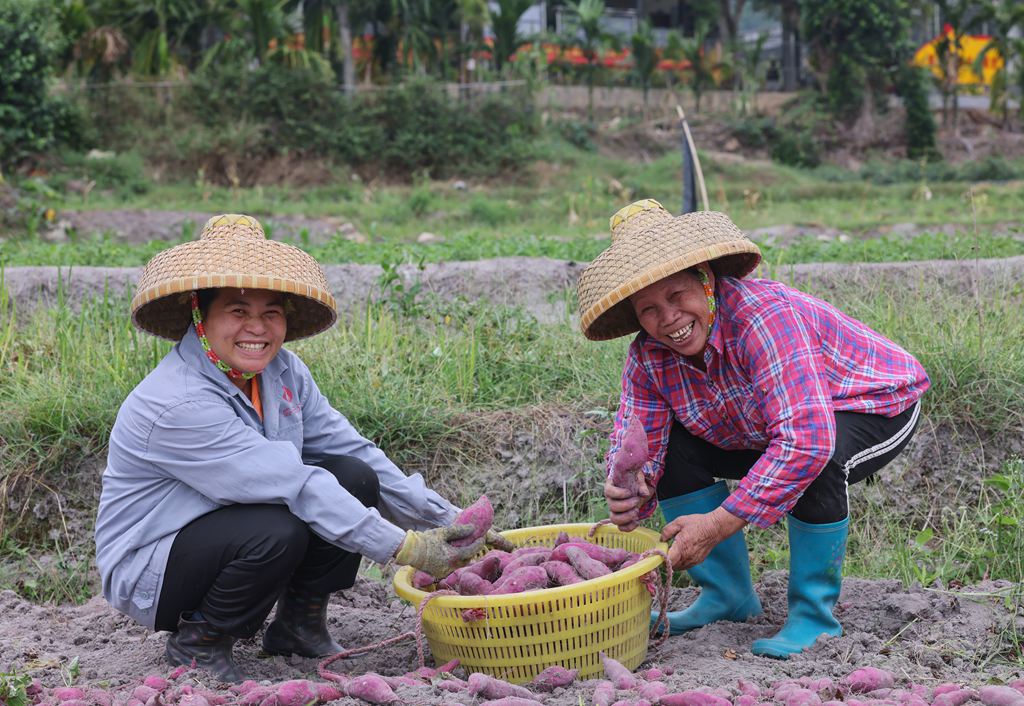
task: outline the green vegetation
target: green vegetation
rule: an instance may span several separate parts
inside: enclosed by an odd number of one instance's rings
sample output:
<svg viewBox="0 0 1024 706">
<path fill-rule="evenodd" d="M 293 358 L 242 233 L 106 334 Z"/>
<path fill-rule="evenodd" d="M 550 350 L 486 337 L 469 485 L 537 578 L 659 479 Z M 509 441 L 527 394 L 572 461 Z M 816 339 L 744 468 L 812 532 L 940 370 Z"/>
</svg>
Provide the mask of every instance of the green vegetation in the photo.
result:
<svg viewBox="0 0 1024 706">
<path fill-rule="evenodd" d="M 505 182 L 482 180 L 458 190 L 450 181 L 419 179 L 411 184 L 367 183 L 341 171 L 334 182 L 322 186 L 229 188 L 203 182 L 162 184 L 146 181 L 132 152 L 108 159 L 78 160 L 60 177 L 24 180 L 18 184 L 29 218 L 17 237 L 0 242 L 0 264 L 139 266 L 168 244 L 160 241 L 128 245 L 109 238 L 70 233 L 67 243 L 50 243 L 38 236 L 46 227 L 41 214 L 53 207 L 57 221 L 61 210 L 140 208 L 253 213 L 273 233 L 276 216 L 329 217 L 350 223 L 366 239 L 349 240 L 343 235 L 315 244 L 299 236 L 300 243 L 323 263 L 430 262 L 508 256 L 544 256 L 588 262 L 607 245 L 607 217 L 634 198 L 654 197 L 671 209 L 679 202 L 678 154 L 669 153 L 649 164 L 619 160 L 578 148 L 552 133 L 535 146 L 535 156 L 544 155 L 528 172 Z M 1020 232 L 1006 231 L 1006 215 L 1024 211 L 1024 194 L 1016 181 L 978 181 L 985 176 L 1012 180 L 1024 175 L 1024 165 L 1001 160 L 955 166 L 909 162 L 868 162 L 858 174 L 826 166 L 808 170 L 765 163 L 733 164 L 704 159 L 711 207 L 728 213 L 742 228 L 753 229 L 778 224 L 801 224 L 816 229 L 830 227 L 850 236 L 821 241 L 815 236 L 777 239 L 756 235 L 767 262 L 778 265 L 814 261 L 880 261 L 944 258 L 1000 257 L 1024 254 Z M 917 223 L 922 233 L 866 239 L 861 232 L 899 223 Z M 97 183 L 86 197 L 57 190 L 70 178 Z M 443 240 L 420 244 L 416 238 L 426 230 L 441 236 Z M 179 234 L 183 241 L 194 237 L 201 223 L 193 223 Z"/>
</svg>

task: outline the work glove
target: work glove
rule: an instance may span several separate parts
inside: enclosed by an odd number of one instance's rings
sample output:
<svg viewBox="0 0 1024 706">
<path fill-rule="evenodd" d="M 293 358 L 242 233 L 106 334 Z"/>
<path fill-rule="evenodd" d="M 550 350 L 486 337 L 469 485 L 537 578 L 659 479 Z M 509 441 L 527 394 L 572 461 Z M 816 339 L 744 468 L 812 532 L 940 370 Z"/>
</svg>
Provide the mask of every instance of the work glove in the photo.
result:
<svg viewBox="0 0 1024 706">
<path fill-rule="evenodd" d="M 468 562 L 484 545 L 485 537 L 463 547 L 452 546 L 451 542 L 468 537 L 474 532 L 474 526 L 466 524 L 459 524 L 422 531 L 409 530 L 394 559 L 397 563 L 412 566 L 434 577 L 441 578 L 448 576 L 451 572 Z"/>
<path fill-rule="evenodd" d="M 516 547 L 506 538 L 497 531 L 493 529 L 489 529 L 484 538 L 485 545 L 493 549 L 496 549 L 508 552 L 512 552 Z"/>
</svg>

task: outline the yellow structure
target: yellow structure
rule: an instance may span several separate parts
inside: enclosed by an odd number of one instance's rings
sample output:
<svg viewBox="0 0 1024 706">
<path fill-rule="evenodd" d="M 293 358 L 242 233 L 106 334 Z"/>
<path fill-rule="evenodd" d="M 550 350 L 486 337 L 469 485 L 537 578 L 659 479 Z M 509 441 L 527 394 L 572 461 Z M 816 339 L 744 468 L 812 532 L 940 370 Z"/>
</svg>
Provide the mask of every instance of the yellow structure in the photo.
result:
<svg viewBox="0 0 1024 706">
<path fill-rule="evenodd" d="M 974 70 L 974 61 L 992 38 L 984 35 L 965 35 L 960 39 L 959 58 L 959 67 L 957 81 L 960 85 L 966 86 L 991 85 L 994 76 L 1004 65 L 1004 60 L 997 50 L 991 49 L 986 53 L 981 69 L 980 77 Z M 947 40 L 951 46 L 955 38 L 954 29 L 947 24 L 943 29 L 944 34 L 921 46 L 915 54 L 913 60 L 914 64 L 928 69 L 939 79 L 945 78 L 945 73 L 940 63 L 938 47 Z"/>
</svg>

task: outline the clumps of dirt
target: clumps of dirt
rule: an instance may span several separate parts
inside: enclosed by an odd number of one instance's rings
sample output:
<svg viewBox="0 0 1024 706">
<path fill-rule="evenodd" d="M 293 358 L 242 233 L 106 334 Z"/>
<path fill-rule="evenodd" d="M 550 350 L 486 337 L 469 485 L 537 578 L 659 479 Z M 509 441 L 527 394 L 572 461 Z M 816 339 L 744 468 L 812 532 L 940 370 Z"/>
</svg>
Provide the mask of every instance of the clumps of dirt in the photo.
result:
<svg viewBox="0 0 1024 706">
<path fill-rule="evenodd" d="M 773 634 L 784 620 L 787 582 L 784 572 L 771 572 L 757 585 L 766 613 L 746 623 L 716 623 L 675 638 L 649 651 L 644 665 L 675 672 L 663 679 L 670 691 L 715 687 L 736 690 L 739 678 L 767 687 L 780 680 L 808 676 L 840 679 L 860 666 L 870 665 L 894 672 L 899 686 L 911 682 L 934 686 L 944 681 L 976 686 L 993 681 L 1009 681 L 1019 672 L 999 661 L 1001 631 L 1014 626 L 1002 600 L 1018 587 L 1002 582 L 991 582 L 960 591 L 941 591 L 902 587 L 896 581 L 845 580 L 836 613 L 845 628 L 844 637 L 820 639 L 813 648 L 785 662 L 751 655 L 752 640 Z M 61 686 L 69 676 L 67 668 L 76 657 L 80 670 L 76 685 L 101 687 L 123 696 L 148 674 L 167 674 L 170 668 L 163 660 L 165 634 L 148 632 L 112 610 L 99 596 L 81 606 L 34 606 L 8 591 L 0 593 L 0 652 L 8 669 L 37 678 L 44 687 Z M 334 596 L 328 608 L 329 629 L 348 648 L 376 643 L 415 629 L 415 610 L 397 601 L 388 583 L 360 577 L 354 588 Z M 235 655 L 241 669 L 254 679 L 275 682 L 299 678 L 317 679 L 317 660 L 262 656 L 259 635 L 236 644 Z M 412 640 L 331 664 L 330 670 L 353 676 L 371 672 L 398 676 L 419 666 Z M 479 701 L 465 693 L 453 694 L 426 685 L 399 689 L 403 702 L 430 706 L 438 704 L 475 704 Z M 546 706 L 576 706 L 590 701 L 596 681 L 577 682 L 543 697 Z M 190 672 L 187 679 L 220 693 L 231 703 L 235 697 L 225 685 L 213 683 L 201 672 Z M 697 592 L 693 589 L 676 589 L 670 598 L 673 610 L 690 604 Z M 357 700 L 343 699 L 335 703 L 356 705 Z"/>
</svg>

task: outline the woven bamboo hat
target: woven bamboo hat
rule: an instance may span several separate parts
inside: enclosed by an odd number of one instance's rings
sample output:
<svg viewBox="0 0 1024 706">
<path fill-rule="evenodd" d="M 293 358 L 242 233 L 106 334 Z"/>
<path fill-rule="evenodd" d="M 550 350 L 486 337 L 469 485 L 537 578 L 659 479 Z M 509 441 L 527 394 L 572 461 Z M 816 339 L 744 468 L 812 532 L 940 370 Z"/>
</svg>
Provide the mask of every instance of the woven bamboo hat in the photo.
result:
<svg viewBox="0 0 1024 706">
<path fill-rule="evenodd" d="M 635 202 L 617 212 L 610 220 L 612 244 L 581 272 L 577 288 L 581 330 L 589 340 L 607 340 L 639 331 L 641 327 L 628 298 L 636 292 L 666 277 L 704 262 L 709 262 L 716 275 L 742 277 L 755 270 L 761 259 L 759 250 L 725 214 L 711 211 L 693 212 L 674 217 L 655 200 L 648 199 Z"/>
<path fill-rule="evenodd" d="M 140 329 L 160 337 L 178 341 L 191 323 L 190 291 L 226 287 L 264 289 L 291 294 L 287 315 L 287 341 L 308 337 L 327 329 L 337 320 L 336 303 L 321 267 L 314 258 L 296 247 L 267 239 L 260 223 L 249 215 L 227 214 L 213 217 L 205 225 L 198 240 L 178 245 L 155 255 L 144 268 L 131 304 L 132 321 Z"/>
</svg>

